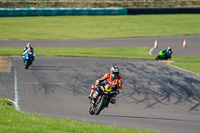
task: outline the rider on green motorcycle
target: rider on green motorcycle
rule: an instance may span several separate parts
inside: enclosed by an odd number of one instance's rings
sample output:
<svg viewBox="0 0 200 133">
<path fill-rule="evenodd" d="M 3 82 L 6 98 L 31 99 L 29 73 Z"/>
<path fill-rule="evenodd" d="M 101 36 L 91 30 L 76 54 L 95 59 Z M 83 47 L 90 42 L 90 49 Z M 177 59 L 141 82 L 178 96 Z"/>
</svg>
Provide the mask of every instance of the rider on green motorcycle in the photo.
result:
<svg viewBox="0 0 200 133">
<path fill-rule="evenodd" d="M 164 49 L 160 51 L 159 54 L 159 58 L 162 59 L 167 59 L 167 51 L 168 50 Z"/>
</svg>

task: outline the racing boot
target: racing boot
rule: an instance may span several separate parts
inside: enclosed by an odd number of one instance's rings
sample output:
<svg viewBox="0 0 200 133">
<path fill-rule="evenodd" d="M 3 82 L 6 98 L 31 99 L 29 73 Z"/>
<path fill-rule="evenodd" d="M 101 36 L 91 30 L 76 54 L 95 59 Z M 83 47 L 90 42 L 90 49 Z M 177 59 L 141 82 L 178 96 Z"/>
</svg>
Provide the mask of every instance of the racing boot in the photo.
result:
<svg viewBox="0 0 200 133">
<path fill-rule="evenodd" d="M 115 104 L 116 102 L 116 96 L 115 95 L 111 98 L 110 103 Z"/>
<path fill-rule="evenodd" d="M 90 101 L 94 93 L 93 88 L 94 90 L 94 85 L 91 86 L 91 91 L 88 97 L 88 98 Z"/>
</svg>

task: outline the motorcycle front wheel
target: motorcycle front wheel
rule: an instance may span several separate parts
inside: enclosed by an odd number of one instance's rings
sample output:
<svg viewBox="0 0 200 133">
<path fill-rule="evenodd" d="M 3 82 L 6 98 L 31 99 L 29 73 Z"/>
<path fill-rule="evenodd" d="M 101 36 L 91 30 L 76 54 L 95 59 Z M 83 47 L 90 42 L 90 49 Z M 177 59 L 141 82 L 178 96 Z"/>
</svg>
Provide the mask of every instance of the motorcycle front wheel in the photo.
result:
<svg viewBox="0 0 200 133">
<path fill-rule="evenodd" d="M 100 98 L 100 100 L 98 104 L 97 102 L 96 109 L 94 112 L 95 115 L 99 115 L 99 114 L 104 107 L 105 106 L 104 102 L 105 104 L 106 98 L 104 96 L 101 96 L 97 98 Z"/>
<path fill-rule="evenodd" d="M 30 62 L 29 64 L 29 60 L 25 60 L 25 69 L 28 69 Z"/>
<path fill-rule="evenodd" d="M 89 114 L 94 115 L 94 111 L 92 107 L 90 107 L 89 112 Z"/>
</svg>

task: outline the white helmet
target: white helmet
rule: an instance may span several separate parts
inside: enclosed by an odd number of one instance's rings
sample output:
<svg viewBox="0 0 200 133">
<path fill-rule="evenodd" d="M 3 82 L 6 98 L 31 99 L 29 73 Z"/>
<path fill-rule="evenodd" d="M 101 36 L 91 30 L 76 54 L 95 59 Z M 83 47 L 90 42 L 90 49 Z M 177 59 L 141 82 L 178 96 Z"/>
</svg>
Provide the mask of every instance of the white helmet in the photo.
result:
<svg viewBox="0 0 200 133">
<path fill-rule="evenodd" d="M 171 47 L 168 47 L 168 50 L 171 50 Z"/>
<path fill-rule="evenodd" d="M 31 47 L 31 43 L 28 43 L 26 47 L 29 48 Z"/>
<path fill-rule="evenodd" d="M 110 71 L 110 72 L 112 79 L 116 79 L 119 75 L 120 71 L 118 67 L 116 66 L 115 66 L 111 68 Z"/>
</svg>

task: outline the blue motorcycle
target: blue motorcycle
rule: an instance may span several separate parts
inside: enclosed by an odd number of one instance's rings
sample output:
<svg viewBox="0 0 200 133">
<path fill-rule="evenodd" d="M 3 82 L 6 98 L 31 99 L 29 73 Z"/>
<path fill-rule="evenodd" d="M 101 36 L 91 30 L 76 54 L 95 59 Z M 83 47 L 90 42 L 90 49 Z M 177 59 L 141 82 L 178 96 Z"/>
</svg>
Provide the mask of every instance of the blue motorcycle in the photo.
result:
<svg viewBox="0 0 200 133">
<path fill-rule="evenodd" d="M 25 69 L 29 69 L 27 68 L 32 64 L 33 58 L 33 54 L 34 53 L 30 52 L 27 51 L 24 56 L 23 60 L 25 68 Z"/>
</svg>

